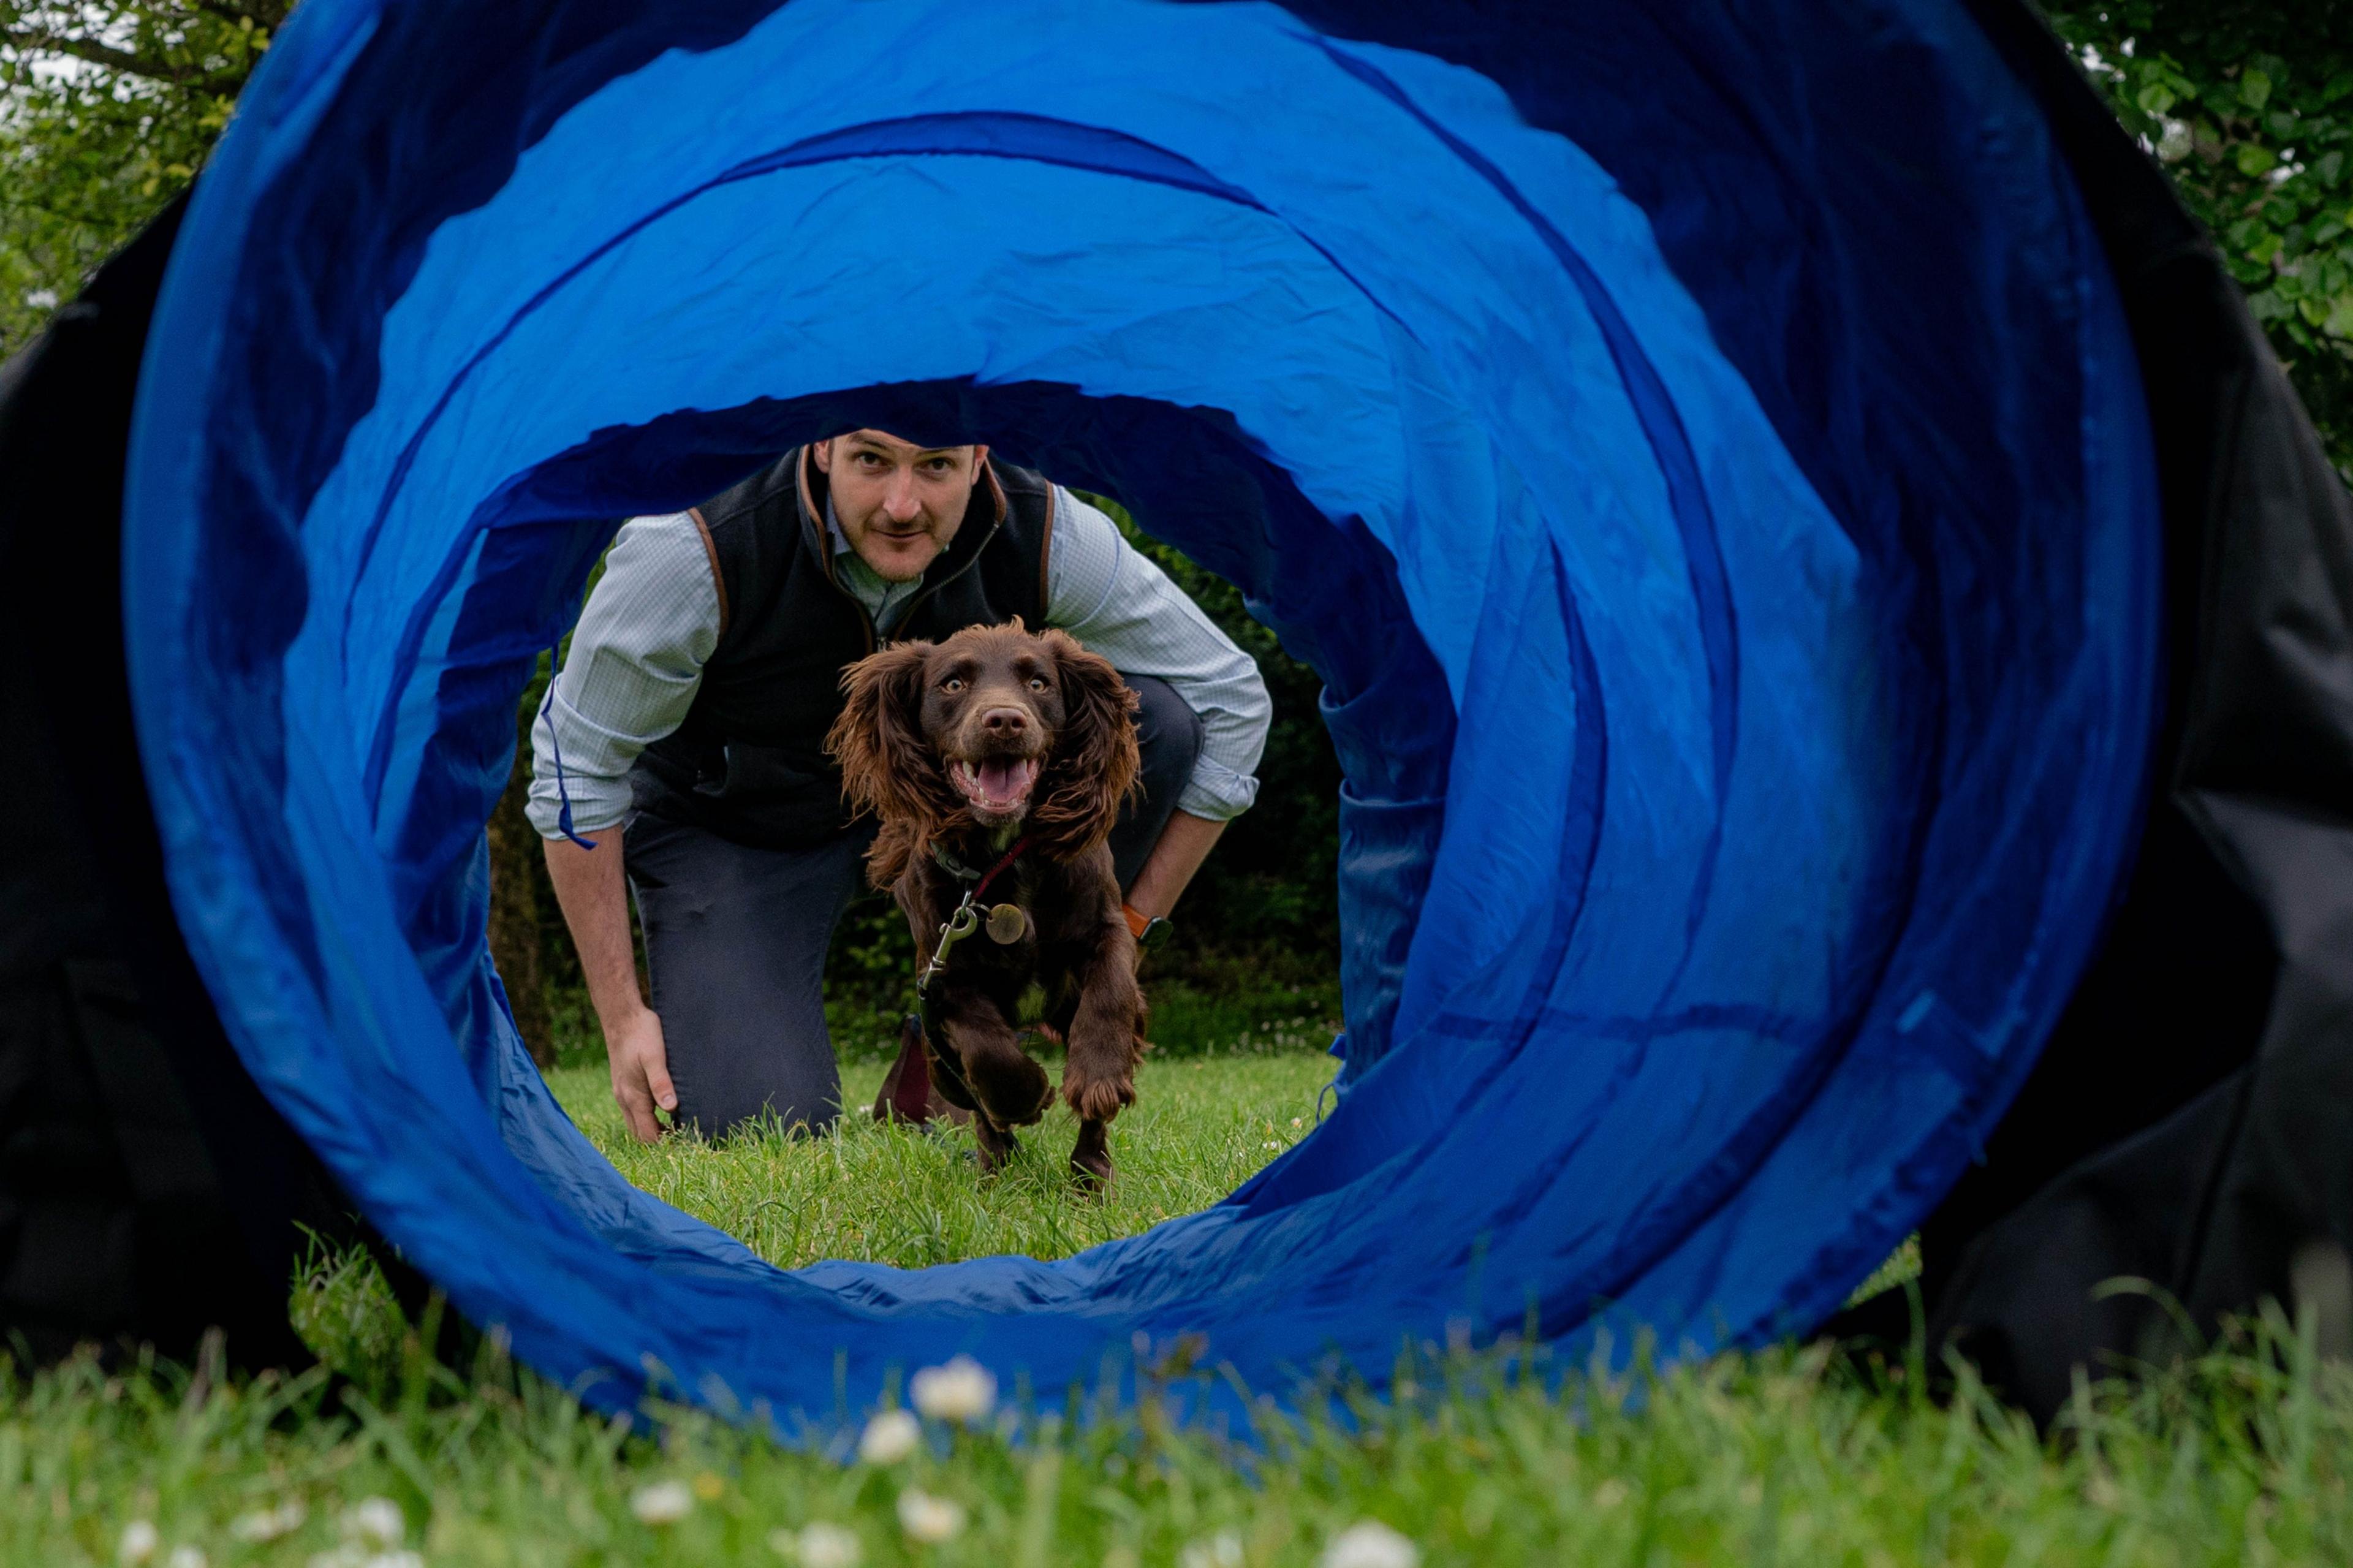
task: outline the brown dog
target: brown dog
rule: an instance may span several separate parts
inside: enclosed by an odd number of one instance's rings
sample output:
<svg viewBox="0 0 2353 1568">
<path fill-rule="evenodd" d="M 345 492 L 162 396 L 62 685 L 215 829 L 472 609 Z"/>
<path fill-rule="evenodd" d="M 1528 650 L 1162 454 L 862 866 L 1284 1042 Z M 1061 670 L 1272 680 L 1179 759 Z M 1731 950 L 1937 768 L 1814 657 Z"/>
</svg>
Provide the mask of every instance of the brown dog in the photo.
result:
<svg viewBox="0 0 2353 1568">
<path fill-rule="evenodd" d="M 966 628 L 944 641 L 895 644 L 849 667 L 842 679 L 848 704 L 828 737 L 852 804 L 881 819 L 868 861 L 872 884 L 892 890 L 910 922 L 919 955 L 933 956 L 945 921 L 985 877 L 977 930 L 949 944 L 944 968 L 931 980 L 942 1092 L 952 1101 L 969 1100 L 984 1171 L 996 1171 L 1017 1147 L 1010 1129 L 1037 1121 L 1053 1095 L 1044 1069 L 1019 1049 L 1016 1027 L 1021 995 L 1033 982 L 1045 991 L 1044 1018 L 1069 1046 L 1061 1093 L 1082 1121 L 1071 1164 L 1083 1182 L 1108 1183 L 1113 1173 L 1106 1126 L 1130 1102 L 1146 1009 L 1135 976 L 1136 954 L 1105 839 L 1139 775 L 1134 695 L 1108 662 L 1060 631 L 1028 632 L 1018 618 L 1005 626 Z M 1008 904 L 1022 912 L 988 918 L 991 908 Z"/>
</svg>

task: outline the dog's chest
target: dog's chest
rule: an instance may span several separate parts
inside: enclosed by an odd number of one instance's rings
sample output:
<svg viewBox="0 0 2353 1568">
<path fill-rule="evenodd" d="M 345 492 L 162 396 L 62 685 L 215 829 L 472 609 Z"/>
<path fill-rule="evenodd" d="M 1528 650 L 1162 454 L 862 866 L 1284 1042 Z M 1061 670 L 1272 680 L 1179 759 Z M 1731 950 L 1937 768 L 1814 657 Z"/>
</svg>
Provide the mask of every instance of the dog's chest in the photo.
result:
<svg viewBox="0 0 2353 1568">
<path fill-rule="evenodd" d="M 972 932 L 955 945 L 948 963 L 949 973 L 988 978 L 1015 985 L 1052 979 L 1053 956 L 1061 944 L 1054 939 L 1068 916 L 1056 897 L 1060 886 L 1049 868 L 1017 864 L 994 878 L 973 901 L 975 921 Z M 941 909 L 953 911 L 974 884 L 948 879 L 937 889 Z"/>
</svg>

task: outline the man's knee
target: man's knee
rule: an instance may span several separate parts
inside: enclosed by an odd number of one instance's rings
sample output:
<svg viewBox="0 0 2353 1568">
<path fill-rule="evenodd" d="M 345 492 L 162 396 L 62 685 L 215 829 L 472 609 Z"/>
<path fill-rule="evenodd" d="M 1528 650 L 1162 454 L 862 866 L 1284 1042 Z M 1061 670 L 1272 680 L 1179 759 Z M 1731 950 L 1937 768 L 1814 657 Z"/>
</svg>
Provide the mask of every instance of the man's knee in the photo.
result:
<svg viewBox="0 0 2353 1568">
<path fill-rule="evenodd" d="M 1142 781 L 1145 796 L 1155 801 L 1173 801 L 1189 781 L 1201 749 L 1203 733 L 1200 719 L 1166 680 L 1147 676 L 1123 677 L 1140 700 L 1137 721 Z"/>
</svg>

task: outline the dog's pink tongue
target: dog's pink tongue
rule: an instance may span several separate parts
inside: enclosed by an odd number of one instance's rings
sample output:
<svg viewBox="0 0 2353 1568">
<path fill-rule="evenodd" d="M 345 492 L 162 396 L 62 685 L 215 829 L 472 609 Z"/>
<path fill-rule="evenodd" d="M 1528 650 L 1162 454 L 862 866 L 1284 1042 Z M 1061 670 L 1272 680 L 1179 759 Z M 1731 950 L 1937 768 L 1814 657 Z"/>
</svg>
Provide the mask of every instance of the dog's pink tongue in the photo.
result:
<svg viewBox="0 0 2353 1568">
<path fill-rule="evenodd" d="M 977 781 L 983 793 L 991 800 L 1008 800 L 1027 787 L 1031 764 L 1025 760 L 992 759 L 982 763 L 977 770 Z"/>
</svg>

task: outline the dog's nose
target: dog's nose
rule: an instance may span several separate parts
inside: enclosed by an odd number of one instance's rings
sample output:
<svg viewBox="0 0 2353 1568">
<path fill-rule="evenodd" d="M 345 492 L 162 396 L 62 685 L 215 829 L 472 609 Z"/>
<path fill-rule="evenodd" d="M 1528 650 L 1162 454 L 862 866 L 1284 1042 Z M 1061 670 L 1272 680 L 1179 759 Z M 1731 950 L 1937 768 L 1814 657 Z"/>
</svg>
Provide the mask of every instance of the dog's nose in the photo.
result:
<svg viewBox="0 0 2353 1568">
<path fill-rule="evenodd" d="M 997 707 L 987 710 L 982 716 L 981 721 L 984 730 L 993 735 L 1013 736 L 1025 733 L 1030 723 L 1029 715 L 1018 708 Z"/>
</svg>

